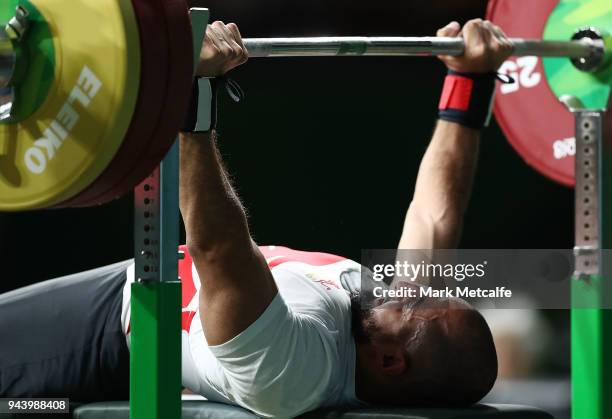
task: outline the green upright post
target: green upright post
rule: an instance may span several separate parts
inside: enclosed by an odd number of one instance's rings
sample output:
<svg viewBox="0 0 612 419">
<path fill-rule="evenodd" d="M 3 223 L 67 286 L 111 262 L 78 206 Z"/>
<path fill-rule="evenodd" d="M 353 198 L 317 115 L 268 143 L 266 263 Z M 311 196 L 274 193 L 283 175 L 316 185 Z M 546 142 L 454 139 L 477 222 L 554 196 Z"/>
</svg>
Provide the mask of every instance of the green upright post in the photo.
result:
<svg viewBox="0 0 612 419">
<path fill-rule="evenodd" d="M 612 311 L 604 309 L 572 309 L 572 330 L 572 419 L 606 419 L 612 417 L 612 364 L 610 350 L 612 346 Z M 573 292 L 580 294 L 585 292 L 584 283 L 576 282 Z"/>
<path fill-rule="evenodd" d="M 176 143 L 156 171 L 135 189 L 135 272 L 136 282 L 132 285 L 131 314 L 130 419 L 164 419 L 181 417 L 181 286 L 178 275 L 179 208 L 178 203 L 178 143 Z"/>
<path fill-rule="evenodd" d="M 130 419 L 144 419 L 181 418 L 181 355 L 180 316 L 181 288 L 179 282 L 152 282 L 150 283 L 135 283 L 132 287 L 132 331 L 131 350 Z"/>
<path fill-rule="evenodd" d="M 606 249 L 612 249 L 612 220 L 603 216 L 612 208 L 612 145 L 605 141 L 603 133 L 603 110 L 585 110 L 579 105 L 573 109 L 576 119 L 576 277 L 572 284 L 572 305 L 571 316 L 572 338 L 572 418 L 577 419 L 612 419 L 612 310 L 608 310 L 612 288 L 610 259 Z"/>
<path fill-rule="evenodd" d="M 177 141 L 157 170 L 135 189 L 135 270 L 136 282 L 132 285 L 131 312 L 130 408 L 130 419 L 179 419 L 181 415 L 181 285 L 178 275 L 179 205 L 179 152 Z M 208 9 L 191 9 L 195 66 L 198 62 L 209 14 Z"/>
</svg>

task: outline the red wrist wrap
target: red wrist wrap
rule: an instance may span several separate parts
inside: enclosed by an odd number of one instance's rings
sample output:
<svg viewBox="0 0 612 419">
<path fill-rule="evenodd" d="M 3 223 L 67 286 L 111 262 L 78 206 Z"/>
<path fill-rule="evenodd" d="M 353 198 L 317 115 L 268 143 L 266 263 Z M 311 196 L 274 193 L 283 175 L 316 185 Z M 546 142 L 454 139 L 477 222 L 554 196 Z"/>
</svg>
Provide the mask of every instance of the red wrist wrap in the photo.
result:
<svg viewBox="0 0 612 419">
<path fill-rule="evenodd" d="M 439 105 L 439 110 L 453 109 L 461 111 L 468 111 L 470 107 L 470 103 L 474 86 L 474 80 L 460 75 L 447 75 L 445 81 Z"/>
<path fill-rule="evenodd" d="M 458 73 L 450 70 L 446 77 L 439 106 L 439 118 L 442 120 L 453 122 L 475 129 L 481 129 L 488 124 L 495 87 L 496 73 L 473 74 L 467 73 Z"/>
</svg>

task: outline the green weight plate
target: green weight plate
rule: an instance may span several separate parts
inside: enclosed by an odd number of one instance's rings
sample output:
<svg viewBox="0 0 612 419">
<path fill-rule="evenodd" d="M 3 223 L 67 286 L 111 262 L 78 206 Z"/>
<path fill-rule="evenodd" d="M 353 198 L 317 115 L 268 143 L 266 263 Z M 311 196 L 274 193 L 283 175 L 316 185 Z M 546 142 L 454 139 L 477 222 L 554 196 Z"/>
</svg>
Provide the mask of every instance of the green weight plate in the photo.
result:
<svg viewBox="0 0 612 419">
<path fill-rule="evenodd" d="M 22 5 L 29 13 L 28 19 L 30 23 L 27 36 L 23 42 L 16 43 L 16 48 L 19 58 L 13 79 L 17 85 L 15 92 L 16 96 L 12 111 L 11 120 L 3 124 L 13 124 L 25 120 L 40 107 L 46 98 L 54 81 L 55 61 L 55 51 L 51 29 L 37 8 L 28 0 L 6 0 L 7 4 L 0 9 L 0 23 L 9 21 L 18 5 Z"/>
<path fill-rule="evenodd" d="M 548 83 L 557 97 L 564 95 L 572 95 L 578 97 L 588 108 L 597 109 L 602 109 L 607 107 L 612 81 L 612 61 L 608 55 L 607 63 L 599 70 L 593 73 L 578 71 L 569 60 L 560 58 L 550 58 L 544 59 L 544 66 Z M 606 39 L 610 51 L 612 48 L 612 0 L 561 0 L 549 17 L 544 34 L 544 39 L 554 40 L 565 39 L 571 39 L 578 29 L 588 27 L 595 27 Z"/>
</svg>

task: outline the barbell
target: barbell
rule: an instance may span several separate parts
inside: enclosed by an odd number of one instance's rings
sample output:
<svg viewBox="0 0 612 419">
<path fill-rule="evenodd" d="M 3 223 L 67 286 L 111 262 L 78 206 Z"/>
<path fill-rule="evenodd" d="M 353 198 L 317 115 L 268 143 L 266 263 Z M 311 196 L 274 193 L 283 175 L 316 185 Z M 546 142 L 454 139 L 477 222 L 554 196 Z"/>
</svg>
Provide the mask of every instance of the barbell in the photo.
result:
<svg viewBox="0 0 612 419">
<path fill-rule="evenodd" d="M 459 56 L 463 55 L 465 48 L 463 40 L 459 38 L 431 37 L 312 37 L 308 38 L 248 38 L 243 41 L 251 58 L 290 57 L 358 56 L 433 56 L 444 55 Z M 514 56 L 562 57 L 582 60 L 586 67 L 594 70 L 602 64 L 605 52 L 604 39 L 593 30 L 592 37 L 585 36 L 573 41 L 553 41 L 531 40 L 516 38 L 511 39 Z"/>
<path fill-rule="evenodd" d="M 155 168 L 174 141 L 187 107 L 193 76 L 191 28 L 186 0 L 7 0 L 0 9 L 0 22 L 6 22 L 5 30 L 0 30 L 0 211 L 16 211 L 55 207 L 73 207 L 99 205 L 126 194 Z M 535 90 L 535 70 L 550 86 L 552 99 L 561 94 L 573 94 L 586 99 L 587 104 L 605 106 L 612 81 L 611 50 L 612 10 L 601 0 L 578 3 L 554 0 L 495 0 L 490 3 L 489 16 L 512 36 L 516 57 L 501 68 L 519 80 L 518 88 Z M 361 55 L 462 55 L 464 45 L 456 38 L 374 37 L 328 37 L 324 38 L 290 38 L 244 39 L 251 58 L 266 57 Z M 534 98 L 502 91 L 496 106 L 496 114 L 510 141 L 526 160 L 552 178 L 547 168 L 548 156 L 541 153 L 534 159 L 521 142 L 538 140 L 513 126 L 530 122 L 517 120 L 510 106 L 518 106 L 548 122 L 550 103 L 545 107 L 534 106 L 527 101 Z M 555 178 L 570 185 L 571 172 Z M 565 57 L 548 59 L 543 70 L 539 57 Z M 544 19 L 531 26 L 528 20 L 533 18 Z M 567 9 L 573 7 L 572 18 L 567 18 Z M 579 8 L 588 8 L 582 20 Z M 553 28 L 542 32 L 545 22 Z M 563 115 L 571 125 L 570 114 Z M 522 15 L 522 23 L 515 22 Z"/>
</svg>

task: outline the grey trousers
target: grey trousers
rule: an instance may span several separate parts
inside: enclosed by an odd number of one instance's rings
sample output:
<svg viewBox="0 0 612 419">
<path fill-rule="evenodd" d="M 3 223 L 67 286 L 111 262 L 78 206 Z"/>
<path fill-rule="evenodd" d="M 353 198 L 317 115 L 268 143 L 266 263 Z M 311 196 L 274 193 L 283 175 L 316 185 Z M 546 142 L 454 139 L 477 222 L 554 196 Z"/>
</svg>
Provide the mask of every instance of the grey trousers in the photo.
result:
<svg viewBox="0 0 612 419">
<path fill-rule="evenodd" d="M 126 279 L 126 269 L 131 260 L 106 267 L 40 283 L 0 295 L 0 398 L 13 397 L 67 397 L 74 401 L 128 400 L 129 396 L 129 353 L 121 326 L 122 289 Z"/>
</svg>

